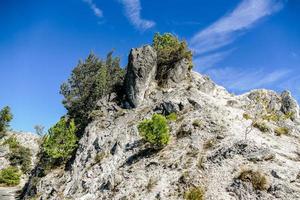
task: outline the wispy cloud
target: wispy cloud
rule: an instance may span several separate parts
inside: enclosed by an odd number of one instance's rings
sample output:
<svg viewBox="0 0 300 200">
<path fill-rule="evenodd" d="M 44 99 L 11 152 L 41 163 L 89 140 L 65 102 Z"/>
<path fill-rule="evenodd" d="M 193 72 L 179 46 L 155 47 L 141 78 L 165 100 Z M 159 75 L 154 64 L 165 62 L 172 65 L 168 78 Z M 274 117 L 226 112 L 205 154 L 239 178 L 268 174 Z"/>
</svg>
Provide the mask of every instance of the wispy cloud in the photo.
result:
<svg viewBox="0 0 300 200">
<path fill-rule="evenodd" d="M 97 6 L 93 1 L 94 0 L 82 0 L 85 2 L 89 5 L 90 9 L 94 12 L 95 16 L 99 17 L 97 18 L 102 18 L 103 16 L 103 11 L 99 8 Z"/>
<path fill-rule="evenodd" d="M 229 89 L 238 92 L 243 92 L 248 90 L 262 87 L 266 87 L 278 82 L 290 75 L 291 71 L 286 69 L 280 69 L 274 70 L 270 72 L 262 69 L 263 68 L 250 70 L 239 69 L 227 67 L 228 68 L 216 69 L 211 69 L 206 72 L 211 76 L 218 82 L 222 84 Z"/>
<path fill-rule="evenodd" d="M 191 39 L 190 43 L 192 48 L 196 54 L 204 53 L 216 50 L 220 48 L 228 45 L 235 41 L 235 40 L 247 30 L 251 28 L 257 22 L 261 19 L 272 14 L 280 10 L 283 6 L 282 0 L 243 0 L 232 12 L 225 16 L 221 18 L 211 25 L 205 29 L 199 32 Z"/>
<path fill-rule="evenodd" d="M 141 9 L 142 11 L 140 0 L 120 0 L 120 2 L 122 2 L 125 8 L 125 13 L 130 22 L 138 29 L 143 31 L 153 27 L 155 26 L 155 22 L 150 20 L 143 19 L 141 16 Z"/>
<path fill-rule="evenodd" d="M 229 49 L 231 50 L 227 50 L 213 53 L 213 54 L 204 55 L 199 57 L 197 57 L 194 59 L 194 63 L 196 67 L 196 70 L 201 71 L 207 70 L 207 69 L 212 67 L 217 63 L 221 61 L 235 50 L 233 49 Z"/>
</svg>

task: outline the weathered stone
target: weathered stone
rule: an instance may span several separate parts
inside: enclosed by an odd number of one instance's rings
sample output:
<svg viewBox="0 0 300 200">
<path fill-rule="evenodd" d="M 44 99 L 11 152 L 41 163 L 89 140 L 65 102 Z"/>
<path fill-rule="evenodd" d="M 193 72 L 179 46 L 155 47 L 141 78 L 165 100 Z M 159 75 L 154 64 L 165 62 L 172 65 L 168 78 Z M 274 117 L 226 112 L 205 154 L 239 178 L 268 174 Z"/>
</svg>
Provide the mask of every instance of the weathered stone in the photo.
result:
<svg viewBox="0 0 300 200">
<path fill-rule="evenodd" d="M 136 107 L 140 105 L 144 99 L 145 93 L 149 87 L 151 83 L 155 78 L 157 67 L 157 56 L 155 50 L 150 46 L 145 46 L 141 48 L 132 49 L 129 56 L 129 61 L 127 69 L 127 73 L 125 77 L 125 81 L 124 85 L 125 85 L 126 96 L 128 101 L 132 107 Z"/>
<path fill-rule="evenodd" d="M 291 119 L 293 119 L 293 120 L 299 117 L 299 107 L 295 99 L 294 99 L 289 91 L 283 91 L 281 95 L 282 100 L 282 104 L 281 108 L 282 112 L 288 115 L 291 115 Z"/>
</svg>

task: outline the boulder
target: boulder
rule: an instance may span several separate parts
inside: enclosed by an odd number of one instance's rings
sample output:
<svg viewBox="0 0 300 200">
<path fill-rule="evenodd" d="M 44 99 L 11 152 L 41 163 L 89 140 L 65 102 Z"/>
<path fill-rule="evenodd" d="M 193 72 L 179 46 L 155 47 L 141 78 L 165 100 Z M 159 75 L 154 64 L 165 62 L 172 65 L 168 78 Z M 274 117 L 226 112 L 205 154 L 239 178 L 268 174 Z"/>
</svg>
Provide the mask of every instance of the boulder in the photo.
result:
<svg viewBox="0 0 300 200">
<path fill-rule="evenodd" d="M 289 91 L 285 91 L 281 93 L 282 104 L 281 107 L 281 111 L 286 114 L 292 114 L 291 119 L 293 120 L 299 117 L 299 108 L 297 103 L 295 99 L 294 99 Z"/>
<path fill-rule="evenodd" d="M 149 87 L 151 83 L 155 78 L 156 73 L 157 69 L 157 55 L 155 51 L 151 46 L 147 45 L 140 48 L 136 48 L 132 49 L 129 56 L 129 60 L 128 64 L 127 73 L 125 77 L 125 90 L 126 98 L 130 105 L 134 108 L 141 104 L 144 99 L 145 93 Z"/>
</svg>

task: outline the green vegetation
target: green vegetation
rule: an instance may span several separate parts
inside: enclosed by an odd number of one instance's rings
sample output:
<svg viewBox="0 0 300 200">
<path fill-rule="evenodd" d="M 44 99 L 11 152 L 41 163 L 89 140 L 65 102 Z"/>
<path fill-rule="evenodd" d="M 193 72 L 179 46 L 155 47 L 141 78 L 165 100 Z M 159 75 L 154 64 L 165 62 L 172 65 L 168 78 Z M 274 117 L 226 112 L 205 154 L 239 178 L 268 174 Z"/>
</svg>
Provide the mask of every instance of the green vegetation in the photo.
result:
<svg viewBox="0 0 300 200">
<path fill-rule="evenodd" d="M 169 126 L 167 122 L 167 119 L 162 115 L 158 114 L 154 114 L 151 119 L 146 119 L 143 121 L 139 123 L 138 128 L 140 135 L 148 142 L 155 147 L 161 148 L 162 147 L 168 144 L 170 139 Z"/>
<path fill-rule="evenodd" d="M 7 167 L 9 168 L 2 169 L 0 172 L 0 185 L 7 186 L 15 186 L 19 184 L 20 182 L 21 173 L 19 171 L 17 167 Z"/>
<path fill-rule="evenodd" d="M 245 182 L 251 182 L 251 183 L 256 190 L 266 190 L 268 189 L 270 185 L 268 179 L 266 175 L 259 171 L 255 171 L 250 169 L 251 170 L 242 170 L 238 178 L 239 179 Z"/>
<path fill-rule="evenodd" d="M 270 129 L 265 122 L 260 122 L 258 121 L 253 123 L 253 127 L 257 128 L 258 129 L 262 132 L 267 133 L 265 132 L 270 132 Z"/>
<path fill-rule="evenodd" d="M 114 58 L 112 57 L 113 52 L 110 52 L 107 56 L 106 60 L 102 60 L 92 53 L 88 57 L 84 62 L 81 60 L 72 72 L 71 76 L 66 83 L 62 84 L 60 93 L 64 96 L 63 104 L 68 111 L 68 115 L 73 119 L 80 130 L 79 131 L 83 129 L 89 123 L 90 119 L 89 115 L 92 111 L 96 109 L 96 105 L 97 101 L 104 97 L 110 98 L 110 94 L 114 92 L 120 92 L 117 90 L 121 87 L 117 87 L 122 83 L 125 72 L 119 65 L 120 60 L 118 57 Z"/>
<path fill-rule="evenodd" d="M 5 132 L 6 132 L 9 126 L 10 121 L 13 119 L 13 116 L 11 112 L 10 107 L 7 106 L 5 107 L 1 110 L 0 111 L 0 139 L 5 136 Z"/>
<path fill-rule="evenodd" d="M 185 193 L 184 198 L 187 200 L 204 200 L 205 194 L 205 192 L 203 188 L 201 187 L 194 187 L 192 188 L 188 191 Z"/>
<path fill-rule="evenodd" d="M 77 146 L 76 127 L 73 119 L 68 121 L 64 116 L 63 118 L 61 118 L 59 122 L 49 129 L 48 133 L 45 137 L 42 147 L 43 150 L 52 161 L 63 161 L 61 162 L 67 161 L 70 157 L 72 153 Z"/>
<path fill-rule="evenodd" d="M 29 148 L 27 148 L 23 146 L 18 142 L 16 138 L 12 136 L 5 140 L 3 144 L 9 146 L 10 151 L 7 157 L 10 162 L 11 165 L 17 167 L 19 165 L 23 173 L 28 173 L 30 169 L 31 164 L 31 160 L 32 154 Z"/>
<path fill-rule="evenodd" d="M 177 119 L 177 114 L 176 113 L 172 113 L 167 116 L 166 117 L 167 120 L 172 121 L 176 121 Z"/>
<path fill-rule="evenodd" d="M 277 127 L 277 129 L 276 127 L 274 131 L 277 136 L 286 135 L 290 134 L 289 133 L 289 128 L 285 127 Z"/>
<path fill-rule="evenodd" d="M 152 46 L 153 46 L 157 53 L 158 65 L 158 73 L 157 71 L 158 77 L 157 75 L 158 80 L 159 80 L 163 81 L 167 75 L 167 74 L 174 66 L 177 62 L 185 58 L 188 62 L 189 68 L 191 70 L 193 66 L 192 59 L 192 52 L 188 49 L 186 41 L 181 41 L 175 36 L 169 33 L 166 33 L 162 35 L 158 33 L 156 33 L 154 37 Z"/>
<path fill-rule="evenodd" d="M 5 140 L 3 144 L 6 145 L 8 145 L 10 149 L 18 148 L 20 145 L 16 138 L 12 136 L 10 137 L 9 138 Z"/>
</svg>

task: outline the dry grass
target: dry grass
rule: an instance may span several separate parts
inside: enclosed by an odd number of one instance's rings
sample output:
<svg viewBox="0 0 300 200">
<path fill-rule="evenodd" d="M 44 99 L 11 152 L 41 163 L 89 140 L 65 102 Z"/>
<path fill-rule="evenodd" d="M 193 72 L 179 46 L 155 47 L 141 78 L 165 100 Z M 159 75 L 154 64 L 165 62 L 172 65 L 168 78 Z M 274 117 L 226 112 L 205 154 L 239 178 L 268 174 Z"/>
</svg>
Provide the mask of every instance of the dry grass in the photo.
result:
<svg viewBox="0 0 300 200">
<path fill-rule="evenodd" d="M 274 131 L 277 136 L 288 135 L 289 133 L 289 129 L 286 127 L 277 127 Z"/>
<path fill-rule="evenodd" d="M 245 169 L 247 170 L 242 170 L 238 178 L 239 179 L 245 182 L 250 182 L 255 189 L 258 190 L 267 190 L 270 186 L 270 184 L 267 176 L 263 173 L 259 171 L 255 171 L 250 169 Z"/>
<path fill-rule="evenodd" d="M 254 127 L 258 129 L 262 132 L 264 133 L 272 131 L 271 130 L 267 125 L 265 122 L 254 122 L 253 124 L 253 128 Z"/>
<path fill-rule="evenodd" d="M 194 187 L 190 189 L 184 194 L 184 199 L 187 200 L 204 200 L 205 194 L 205 190 L 201 187 Z"/>
</svg>

